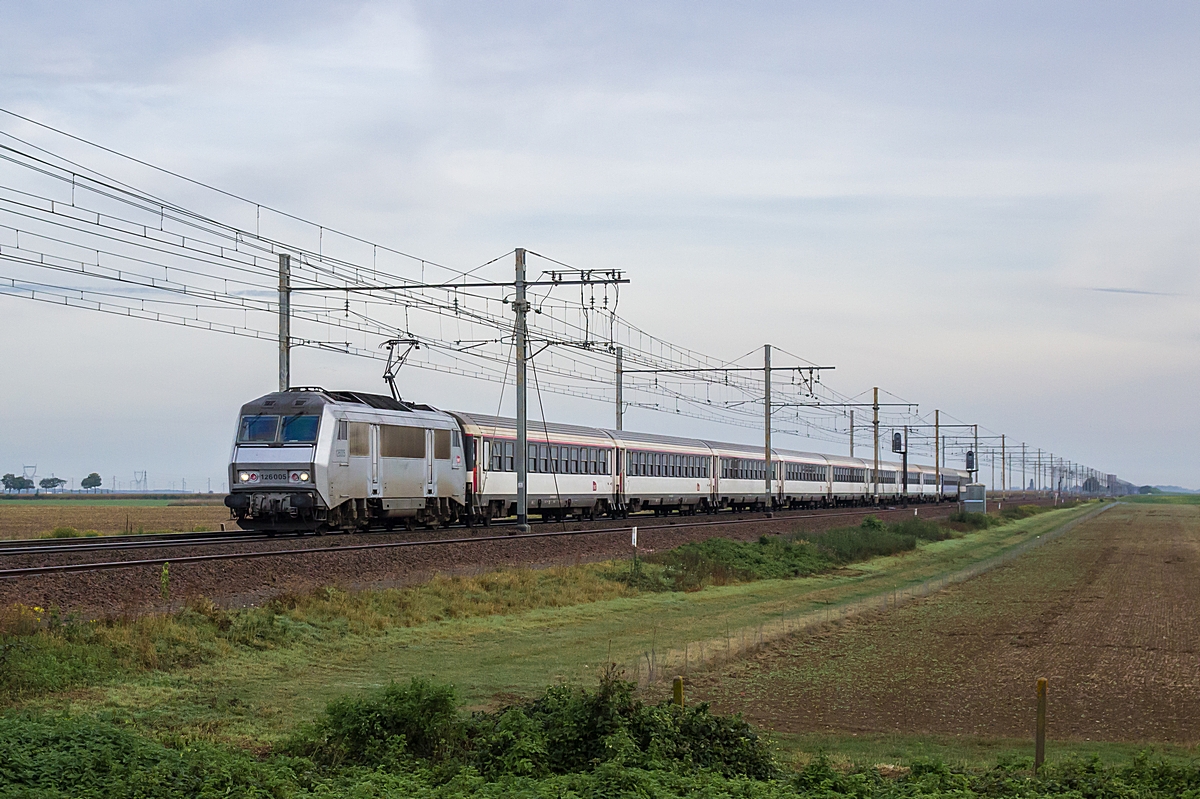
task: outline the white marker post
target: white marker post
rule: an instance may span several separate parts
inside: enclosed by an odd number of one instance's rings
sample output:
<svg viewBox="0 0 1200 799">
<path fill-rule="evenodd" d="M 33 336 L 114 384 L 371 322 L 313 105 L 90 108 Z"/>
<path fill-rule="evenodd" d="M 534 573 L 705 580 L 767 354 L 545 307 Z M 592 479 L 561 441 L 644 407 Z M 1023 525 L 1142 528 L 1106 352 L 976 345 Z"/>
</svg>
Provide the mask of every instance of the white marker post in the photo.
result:
<svg viewBox="0 0 1200 799">
<path fill-rule="evenodd" d="M 633 547 L 633 552 L 632 573 L 635 579 L 636 579 L 639 573 L 637 554 L 637 527 L 635 526 L 631 528 L 631 543 Z"/>
</svg>

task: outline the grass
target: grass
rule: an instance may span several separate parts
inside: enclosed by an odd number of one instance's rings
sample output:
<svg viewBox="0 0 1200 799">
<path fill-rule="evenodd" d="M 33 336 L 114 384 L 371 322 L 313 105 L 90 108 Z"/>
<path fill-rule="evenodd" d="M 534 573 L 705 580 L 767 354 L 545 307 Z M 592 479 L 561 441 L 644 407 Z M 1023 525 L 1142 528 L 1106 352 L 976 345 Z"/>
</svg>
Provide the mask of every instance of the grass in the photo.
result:
<svg viewBox="0 0 1200 799">
<path fill-rule="evenodd" d="M 1039 781 L 1027 777 L 1029 743 L 1015 740 L 884 735 L 771 735 L 772 773 L 729 770 L 719 758 L 697 762 L 695 754 L 716 741 L 740 747 L 753 732 L 700 712 L 688 726 L 655 701 L 667 688 L 651 685 L 637 706 L 618 695 L 612 703 L 578 687 L 596 684 L 606 663 L 638 664 L 650 653 L 738 635 L 776 618 L 848 604 L 953 571 L 1016 546 L 1089 510 L 1061 509 L 968 533 L 918 525 L 881 531 L 915 545 L 846 566 L 853 553 L 827 533 L 745 543 L 724 542 L 667 554 L 643 567 L 662 578 L 674 564 L 709 563 L 701 590 L 663 578 L 652 592 L 629 583 L 627 562 L 437 578 L 426 585 L 386 591 L 349 592 L 331 588 L 310 595 L 281 597 L 263 607 L 228 611 L 198 600 L 176 615 L 97 623 L 58 618 L 39 608 L 12 609 L 2 624 L 0 679 L 10 679 L 20 658 L 46 657 L 34 671 L 54 678 L 12 692 L 12 710 L 0 716 L 0 796 L 355 796 L 850 796 L 886 798 L 984 794 L 994 796 L 1171 796 L 1200 791 L 1193 751 L 1160 746 L 1148 760 L 1136 745 L 1051 743 L 1050 767 Z M 41 644 L 80 649 L 35 651 Z"/>
<path fill-rule="evenodd" d="M 1122 497 L 1120 501 L 1138 504 L 1162 504 L 1185 505 L 1200 505 L 1200 494 L 1154 494 L 1152 495 L 1133 495 Z"/>
<path fill-rule="evenodd" d="M 308 797 L 577 797 L 640 796 L 760 799 L 849 797 L 879 799 L 988 796 L 1033 799 L 1059 797 L 1104 799 L 1194 797 L 1200 794 L 1200 765 L 1176 753 L 1132 753 L 1120 748 L 1080 749 L 1078 758 L 1052 757 L 1037 776 L 1030 776 L 1029 758 L 1006 742 L 992 742 L 968 751 L 953 743 L 871 739 L 848 745 L 844 739 L 781 740 L 769 743 L 738 718 L 716 715 L 702 705 L 643 704 L 634 697 L 631 686 L 607 672 L 594 690 L 555 685 L 531 700 L 486 713 L 463 713 L 450 687 L 421 681 L 392 685 L 330 703 L 282 747 L 254 752 L 206 742 L 150 738 L 114 718 L 23 713 L 0 715 L 0 796 L 49 799 L 152 796 L 161 799 L 234 797 L 288 799 Z M 838 753 L 814 755 L 787 747 L 800 742 L 809 749 L 842 746 Z M 957 756 L 966 752 L 976 767 L 948 763 L 938 755 Z M 849 745 L 856 759 L 845 757 Z"/>
<path fill-rule="evenodd" d="M 417 676 L 455 684 L 466 703 L 485 708 L 510 697 L 531 695 L 555 681 L 591 682 L 602 663 L 619 662 L 632 671 L 673 651 L 698 657 L 742 643 L 764 624 L 849 603 L 925 580 L 1003 551 L 1081 512 L 1067 510 L 956 538 L 922 544 L 918 549 L 824 574 L 728 584 L 692 593 L 640 591 L 608 576 L 620 566 L 605 564 L 535 571 L 503 571 L 472 577 L 441 577 L 427 585 L 390 591 L 352 593 L 331 589 L 303 597 L 286 597 L 260 608 L 226 611 L 199 603 L 174 616 L 89 625 L 59 621 L 63 629 L 36 628 L 37 634 L 19 639 L 2 674 L 36 676 L 8 690 L 23 706 L 83 712 L 107 711 L 158 734 L 237 742 L 252 747 L 276 741 L 337 697 Z"/>
</svg>

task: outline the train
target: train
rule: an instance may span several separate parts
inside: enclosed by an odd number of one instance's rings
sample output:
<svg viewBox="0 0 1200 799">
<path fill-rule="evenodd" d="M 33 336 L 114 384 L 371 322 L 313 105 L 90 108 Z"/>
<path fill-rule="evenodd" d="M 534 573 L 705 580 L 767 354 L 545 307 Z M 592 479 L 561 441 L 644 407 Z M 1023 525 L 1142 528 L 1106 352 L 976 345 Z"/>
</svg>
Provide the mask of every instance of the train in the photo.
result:
<svg viewBox="0 0 1200 799">
<path fill-rule="evenodd" d="M 241 406 L 229 466 L 230 490 L 225 501 L 240 528 L 269 532 L 315 532 L 445 526 L 457 523 L 484 526 L 517 512 L 516 421 L 510 418 L 439 409 L 378 394 L 300 386 L 262 396 Z M 642 512 L 688 515 L 726 510 L 745 511 L 956 500 L 970 474 L 953 469 L 880 462 L 876 495 L 871 460 L 772 448 L 769 497 L 764 448 L 726 442 L 538 421 L 527 425 L 528 512 L 545 520 L 616 518 Z"/>
</svg>

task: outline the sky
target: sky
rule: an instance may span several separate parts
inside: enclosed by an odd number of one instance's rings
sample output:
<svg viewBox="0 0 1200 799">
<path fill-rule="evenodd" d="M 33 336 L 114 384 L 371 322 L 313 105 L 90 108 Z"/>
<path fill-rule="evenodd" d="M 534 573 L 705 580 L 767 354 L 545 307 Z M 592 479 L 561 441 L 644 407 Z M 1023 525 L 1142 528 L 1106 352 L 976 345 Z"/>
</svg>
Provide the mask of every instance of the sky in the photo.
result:
<svg viewBox="0 0 1200 799">
<path fill-rule="evenodd" d="M 1200 487 L 1194 395 L 1200 390 L 1196 319 L 1200 247 L 1200 7 L 1193 3 L 689 3 L 9 2 L 0 36 L 0 106 L 246 197 L 440 262 L 470 267 L 522 245 L 578 266 L 627 270 L 621 314 L 649 332 L 719 357 L 734 357 L 769 342 L 818 363 L 837 365 L 827 382 L 851 396 L 875 386 L 919 404 L 1135 482 Z M 154 487 L 222 488 L 237 408 L 275 386 L 273 345 L 0 297 L 0 472 L 37 464 L 38 474 L 79 478 L 94 470 L 123 484 L 144 468 Z M 294 382 L 382 391 L 379 362 L 302 350 L 293 361 Z M 447 408 L 495 412 L 497 386 L 411 371 L 403 375 L 404 395 Z M 625 426 L 757 443 L 755 432 L 631 409 Z M 610 407 L 551 396 L 546 412 L 564 421 L 608 425 Z M 842 452 L 839 445 L 791 440 L 784 446 Z"/>
</svg>

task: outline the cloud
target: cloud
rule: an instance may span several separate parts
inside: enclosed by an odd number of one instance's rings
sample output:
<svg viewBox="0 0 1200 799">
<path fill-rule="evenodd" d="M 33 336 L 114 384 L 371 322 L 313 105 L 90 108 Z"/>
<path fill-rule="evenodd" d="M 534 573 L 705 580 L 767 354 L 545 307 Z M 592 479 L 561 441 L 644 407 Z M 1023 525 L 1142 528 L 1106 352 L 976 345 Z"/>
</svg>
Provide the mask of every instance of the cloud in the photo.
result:
<svg viewBox="0 0 1200 799">
<path fill-rule="evenodd" d="M 148 4 L 25 4 L 5 17 L 16 44 L 0 51 L 0 95 L 31 115 L 262 202 L 437 260 L 470 267 L 520 244 L 587 267 L 620 264 L 635 282 L 622 292 L 622 311 L 647 330 L 718 355 L 732 356 L 769 342 L 839 368 L 830 381 L 851 394 L 875 384 L 1145 482 L 1200 483 L 1200 468 L 1177 441 L 1200 434 L 1179 398 L 1200 392 L 1194 314 L 1182 310 L 1196 296 L 1200 253 L 1200 105 L 1186 101 L 1200 90 L 1196 10 L 937 4 L 921 10 L 869 4 L 598 4 L 376 3 Z M 147 362 L 188 362 L 198 372 L 189 390 L 208 392 L 177 452 L 156 439 L 81 446 L 80 469 L 101 456 L 138 462 L 151 449 L 161 472 L 173 458 L 196 473 L 221 474 L 211 443 L 227 437 L 229 410 L 272 382 L 271 348 L 175 333 L 159 336 L 143 322 L 97 322 L 82 311 L 45 313 L 0 297 L 0 331 L 21 338 L 42 323 L 61 341 L 120 335 L 107 373 L 70 346 L 55 351 L 56 365 L 30 352 L 0 352 L 0 369 L 26 378 L 3 399 L 29 430 L 59 430 L 63 459 L 106 418 L 161 419 L 166 387 L 139 394 Z M 416 374 L 404 393 L 451 407 L 497 409 L 491 387 Z M 380 388 L 377 365 L 301 353 L 296 368 L 306 381 Z M 70 377 L 64 363 L 86 368 L 91 417 L 83 421 L 50 400 Z M 1137 396 L 1105 385 L 1114 353 L 1137 359 Z M 23 431 L 0 442 L 0 456 L 14 463 L 47 440 Z M 564 403 L 546 409 L 575 421 L 607 420 L 608 408 Z M 1173 297 L 1172 304 L 1117 301 L 1119 294 Z M 1093 430 L 1117 419 L 1126 430 L 1100 441 Z M 667 425 L 658 416 L 633 412 L 633 425 Z M 753 439 L 753 433 L 712 427 L 705 434 Z"/>
<path fill-rule="evenodd" d="M 1184 295 L 1177 293 L 1150 291 L 1126 288 L 1108 287 L 1091 287 L 1087 290 L 1093 291 L 1135 295 L 1163 296 L 1168 297 L 1178 297 Z"/>
</svg>

